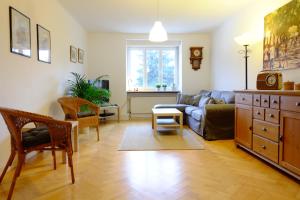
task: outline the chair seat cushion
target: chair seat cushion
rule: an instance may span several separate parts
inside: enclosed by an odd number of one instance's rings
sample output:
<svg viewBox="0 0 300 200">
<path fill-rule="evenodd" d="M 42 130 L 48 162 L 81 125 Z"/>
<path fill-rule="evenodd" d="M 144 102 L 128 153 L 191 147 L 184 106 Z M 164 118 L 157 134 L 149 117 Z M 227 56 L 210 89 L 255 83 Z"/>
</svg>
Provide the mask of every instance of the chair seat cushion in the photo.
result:
<svg viewBox="0 0 300 200">
<path fill-rule="evenodd" d="M 80 118 L 92 116 L 96 115 L 95 114 L 95 112 L 91 111 L 82 111 L 77 113 L 77 117 Z"/>
<path fill-rule="evenodd" d="M 23 146 L 28 148 L 29 147 L 37 146 L 38 145 L 50 143 L 51 141 L 48 128 L 46 127 L 37 127 L 39 128 L 34 128 L 27 131 L 23 132 L 22 136 L 22 140 Z"/>
<path fill-rule="evenodd" d="M 197 110 L 193 110 L 191 114 L 191 117 L 198 121 L 200 121 L 202 116 L 202 110 L 200 109 L 195 109 Z"/>
</svg>

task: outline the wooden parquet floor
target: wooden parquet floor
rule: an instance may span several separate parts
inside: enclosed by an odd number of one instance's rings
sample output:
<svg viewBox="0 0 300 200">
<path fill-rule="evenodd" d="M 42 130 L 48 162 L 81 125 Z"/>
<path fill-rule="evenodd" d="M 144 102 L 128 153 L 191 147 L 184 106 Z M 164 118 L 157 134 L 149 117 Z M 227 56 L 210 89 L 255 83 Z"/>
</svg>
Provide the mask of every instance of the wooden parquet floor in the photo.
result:
<svg viewBox="0 0 300 200">
<path fill-rule="evenodd" d="M 204 141 L 206 150 L 150 151 L 117 151 L 125 129 L 130 126 L 151 126 L 150 121 L 125 121 L 120 123 L 114 122 L 101 123 L 101 142 L 96 142 L 96 134 L 91 130 L 89 134 L 80 134 L 79 152 L 75 153 L 73 158 L 76 182 L 72 186 L 69 169 L 66 165 L 59 163 L 57 170 L 52 170 L 52 157 L 50 153 L 46 152 L 28 156 L 20 177 L 17 181 L 13 199 L 20 200 L 48 200 L 52 199 L 59 200 L 108 200 L 112 199 L 123 200 L 191 200 L 201 199 L 216 200 L 220 199 L 224 200 L 229 199 L 273 200 L 300 199 L 300 184 L 293 179 L 266 164 L 262 161 L 240 149 L 236 148 L 232 140 L 218 141 Z M 5 199 L 9 188 L 13 170 L 9 171 L 0 187 L 0 200 Z M 58 160 L 61 161 L 61 155 L 57 154 Z"/>
</svg>

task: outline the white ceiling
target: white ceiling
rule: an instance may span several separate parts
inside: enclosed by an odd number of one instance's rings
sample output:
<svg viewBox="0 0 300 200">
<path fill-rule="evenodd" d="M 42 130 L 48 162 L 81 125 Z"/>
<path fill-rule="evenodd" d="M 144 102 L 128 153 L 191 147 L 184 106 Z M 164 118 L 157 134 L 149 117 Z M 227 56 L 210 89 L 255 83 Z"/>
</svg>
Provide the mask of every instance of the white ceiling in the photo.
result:
<svg viewBox="0 0 300 200">
<path fill-rule="evenodd" d="M 59 0 L 61 3 L 79 23 L 89 31 L 112 32 L 137 33 L 148 33 L 156 19 L 157 7 L 157 0 Z M 222 23 L 226 18 L 243 9 L 252 2 L 253 4 L 255 0 L 160 0 L 159 6 L 160 8 L 160 18 L 168 33 L 180 33 L 203 32 L 209 31 Z"/>
</svg>

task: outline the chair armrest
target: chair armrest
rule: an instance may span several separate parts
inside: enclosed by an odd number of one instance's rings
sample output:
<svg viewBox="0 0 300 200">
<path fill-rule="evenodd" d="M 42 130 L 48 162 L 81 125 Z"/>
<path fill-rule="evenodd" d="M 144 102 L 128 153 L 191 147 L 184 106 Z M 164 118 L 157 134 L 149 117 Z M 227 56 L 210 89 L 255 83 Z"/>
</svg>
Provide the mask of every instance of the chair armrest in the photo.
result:
<svg viewBox="0 0 300 200">
<path fill-rule="evenodd" d="M 207 104 L 204 109 L 204 113 L 207 118 L 222 118 L 226 119 L 226 117 L 234 117 L 235 108 L 235 104 Z"/>
<path fill-rule="evenodd" d="M 77 110 L 73 107 L 67 104 L 65 104 L 61 103 L 61 105 L 63 109 L 65 116 L 67 116 L 71 119 L 77 120 L 78 116 L 77 115 Z"/>
</svg>

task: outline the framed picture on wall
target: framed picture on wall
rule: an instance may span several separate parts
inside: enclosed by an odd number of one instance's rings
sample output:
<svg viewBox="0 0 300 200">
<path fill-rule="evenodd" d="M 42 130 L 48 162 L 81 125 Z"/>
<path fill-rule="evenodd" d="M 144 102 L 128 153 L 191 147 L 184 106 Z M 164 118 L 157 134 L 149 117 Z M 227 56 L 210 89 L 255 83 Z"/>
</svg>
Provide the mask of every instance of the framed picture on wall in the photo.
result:
<svg viewBox="0 0 300 200">
<path fill-rule="evenodd" d="M 84 63 L 84 50 L 83 50 L 79 48 L 78 49 L 78 62 L 82 64 Z"/>
<path fill-rule="evenodd" d="M 51 64 L 51 42 L 50 31 L 49 31 L 43 27 L 37 24 L 37 47 L 38 61 L 39 61 Z"/>
<path fill-rule="evenodd" d="M 78 62 L 77 61 L 77 48 L 73 46 L 70 46 L 70 61 L 74 63 Z"/>
<path fill-rule="evenodd" d="M 26 16 L 12 7 L 9 7 L 10 30 L 10 51 L 13 53 L 24 56 L 29 57 L 31 57 L 31 31 L 30 18 Z"/>
</svg>

